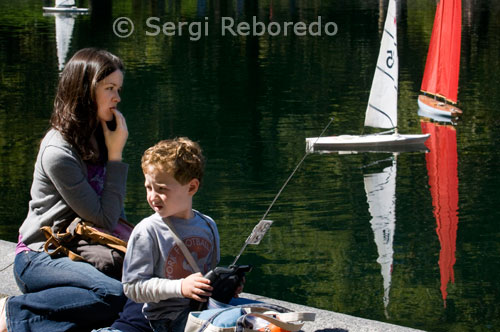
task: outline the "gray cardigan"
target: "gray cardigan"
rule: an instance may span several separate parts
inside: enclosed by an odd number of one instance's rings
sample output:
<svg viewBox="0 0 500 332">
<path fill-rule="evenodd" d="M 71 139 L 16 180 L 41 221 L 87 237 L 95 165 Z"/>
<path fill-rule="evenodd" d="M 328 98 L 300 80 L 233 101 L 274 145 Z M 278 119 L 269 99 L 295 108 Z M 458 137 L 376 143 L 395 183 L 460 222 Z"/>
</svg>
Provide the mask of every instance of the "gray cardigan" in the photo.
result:
<svg viewBox="0 0 500 332">
<path fill-rule="evenodd" d="M 106 229 L 113 229 L 123 211 L 128 165 L 122 162 L 112 161 L 107 162 L 104 188 L 100 198 L 87 180 L 87 167 L 76 151 L 62 136 L 58 131 L 52 129 L 45 136 L 41 143 L 35 165 L 28 214 L 19 231 L 23 242 L 32 250 L 41 250 L 45 241 L 45 237 L 39 229 L 43 226 L 56 226 L 60 223 L 73 219 L 78 216 Z"/>
</svg>

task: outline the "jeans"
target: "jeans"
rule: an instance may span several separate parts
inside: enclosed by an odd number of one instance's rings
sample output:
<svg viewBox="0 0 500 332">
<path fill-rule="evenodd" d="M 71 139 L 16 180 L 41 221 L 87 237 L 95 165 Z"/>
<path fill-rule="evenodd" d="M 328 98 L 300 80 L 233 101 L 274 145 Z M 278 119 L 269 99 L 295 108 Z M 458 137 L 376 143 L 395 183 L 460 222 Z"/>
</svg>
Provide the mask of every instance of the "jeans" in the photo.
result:
<svg viewBox="0 0 500 332">
<path fill-rule="evenodd" d="M 131 303 L 130 299 L 125 306 L 124 311 L 128 309 L 128 313 L 120 318 L 122 326 L 127 328 L 122 330 L 120 328 L 116 328 L 117 321 L 110 327 L 103 328 L 96 330 L 91 331 L 93 332 L 115 332 L 134 331 L 149 331 L 149 329 L 141 324 L 138 325 L 136 319 L 131 319 L 129 318 L 137 316 L 130 311 L 139 310 L 137 305 Z M 171 332 L 183 332 L 189 315 L 189 309 L 187 309 L 181 313 L 177 319 L 172 322 L 171 320 L 167 319 L 152 321 L 149 322 L 155 332 L 162 332 L 166 331 Z M 243 298 L 233 298 L 229 304 L 222 303 L 211 299 L 210 300 L 209 308 L 212 309 L 216 308 L 221 309 L 239 305 L 260 303 L 262 302 Z"/>
<path fill-rule="evenodd" d="M 169 319 L 151 320 L 150 324 L 154 331 L 155 332 L 184 332 L 190 310 L 189 308 L 179 314 L 179 316 L 173 321 Z"/>
<path fill-rule="evenodd" d="M 26 251 L 17 254 L 14 263 L 14 272 L 16 281 L 23 295 L 11 297 L 8 301 L 6 310 L 8 331 L 18 332 L 25 331 L 78 331 L 90 328 L 109 325 L 117 316 L 126 301 L 120 281 L 111 278 L 100 272 L 88 263 L 73 261 L 66 257 L 52 258 L 45 252 Z"/>
</svg>

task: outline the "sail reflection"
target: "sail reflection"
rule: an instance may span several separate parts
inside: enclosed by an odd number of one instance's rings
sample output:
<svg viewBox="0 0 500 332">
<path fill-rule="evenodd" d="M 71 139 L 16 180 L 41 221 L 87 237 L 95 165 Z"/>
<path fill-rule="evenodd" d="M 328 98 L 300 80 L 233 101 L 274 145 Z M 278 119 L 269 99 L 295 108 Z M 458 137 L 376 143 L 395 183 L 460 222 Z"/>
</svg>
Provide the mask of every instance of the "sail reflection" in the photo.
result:
<svg viewBox="0 0 500 332">
<path fill-rule="evenodd" d="M 439 258 L 439 262 L 441 281 L 441 287 L 440 287 L 444 305 L 446 308 L 447 290 L 448 282 L 454 283 L 454 272 L 453 267 L 455 263 L 456 239 L 458 224 L 458 184 L 457 161 L 457 152 L 456 131 L 454 127 L 450 125 L 444 125 L 421 120 L 422 133 L 430 133 L 431 135 L 426 144 L 430 151 L 426 156 L 426 161 L 428 173 L 430 189 L 432 197 L 433 211 L 437 226 L 436 231 L 440 242 L 441 248 Z"/>
<path fill-rule="evenodd" d="M 88 8 L 76 8 L 74 0 L 55 0 L 55 7 L 43 7 L 44 12 L 43 16 L 51 16 L 55 17 L 55 27 L 56 43 L 58 62 L 58 68 L 60 72 L 64 67 L 69 49 L 72 37 L 75 22 L 75 18 L 79 15 L 88 15 Z"/>
<path fill-rule="evenodd" d="M 56 43 L 58 63 L 58 68 L 60 72 L 64 67 L 69 49 L 73 31 L 75 20 L 76 14 L 72 13 L 59 13 L 51 12 L 49 13 L 44 13 L 43 16 L 51 16 L 55 17 L 55 27 Z"/>
<path fill-rule="evenodd" d="M 70 14 L 53 14 L 56 16 L 55 19 L 56 39 L 58 62 L 58 67 L 61 72 L 64 67 L 70 44 L 75 21 L 75 16 Z"/>
<path fill-rule="evenodd" d="M 378 252 L 377 262 L 380 264 L 383 280 L 384 296 L 383 294 L 384 311 L 387 318 L 388 318 L 387 308 L 389 303 L 389 297 L 391 285 L 391 281 L 393 258 L 393 240 L 396 220 L 395 209 L 396 198 L 395 195 L 396 183 L 397 155 L 393 154 L 392 162 L 390 166 L 385 167 L 381 172 L 368 174 L 364 174 L 364 183 L 367 200 L 369 207 L 369 212 L 372 217 L 370 222 Z"/>
</svg>

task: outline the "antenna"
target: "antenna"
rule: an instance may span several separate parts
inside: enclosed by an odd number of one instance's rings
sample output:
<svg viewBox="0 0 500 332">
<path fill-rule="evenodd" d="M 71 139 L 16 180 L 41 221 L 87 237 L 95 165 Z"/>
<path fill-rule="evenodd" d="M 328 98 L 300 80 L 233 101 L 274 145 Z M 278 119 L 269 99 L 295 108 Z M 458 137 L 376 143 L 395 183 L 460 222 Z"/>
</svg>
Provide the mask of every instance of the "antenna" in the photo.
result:
<svg viewBox="0 0 500 332">
<path fill-rule="evenodd" d="M 295 173 L 296 173 L 300 166 L 306 158 L 311 152 L 312 149 L 307 149 L 304 155 L 280 189 L 259 222 L 254 228 L 252 232 L 248 237 L 244 244 L 239 253 L 236 257 L 232 265 L 236 265 L 236 263 L 239 259 L 241 255 L 246 248 L 248 244 L 258 245 L 266 233 L 274 222 L 270 220 L 266 220 L 266 218 L 274 204 Z M 322 137 L 325 132 L 332 122 L 333 122 L 334 118 L 332 117 L 312 146 Z"/>
</svg>

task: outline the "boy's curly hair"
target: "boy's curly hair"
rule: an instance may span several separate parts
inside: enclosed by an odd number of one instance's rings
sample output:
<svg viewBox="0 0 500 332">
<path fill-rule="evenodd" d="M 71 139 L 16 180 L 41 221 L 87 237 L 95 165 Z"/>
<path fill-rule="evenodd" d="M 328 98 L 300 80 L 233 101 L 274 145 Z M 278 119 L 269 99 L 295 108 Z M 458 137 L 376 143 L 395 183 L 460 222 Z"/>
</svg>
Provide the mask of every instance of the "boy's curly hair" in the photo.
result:
<svg viewBox="0 0 500 332">
<path fill-rule="evenodd" d="M 144 173 L 149 172 L 151 166 L 158 170 L 165 172 L 173 176 L 180 184 L 185 185 L 194 178 L 198 179 L 201 183 L 204 173 L 205 159 L 202 153 L 202 150 L 198 143 L 192 141 L 186 137 L 174 138 L 176 139 L 164 140 L 159 142 L 145 151 L 142 157 L 141 162 L 142 169 Z"/>
</svg>

